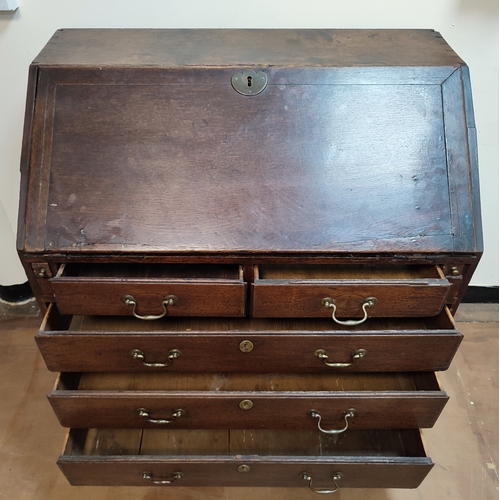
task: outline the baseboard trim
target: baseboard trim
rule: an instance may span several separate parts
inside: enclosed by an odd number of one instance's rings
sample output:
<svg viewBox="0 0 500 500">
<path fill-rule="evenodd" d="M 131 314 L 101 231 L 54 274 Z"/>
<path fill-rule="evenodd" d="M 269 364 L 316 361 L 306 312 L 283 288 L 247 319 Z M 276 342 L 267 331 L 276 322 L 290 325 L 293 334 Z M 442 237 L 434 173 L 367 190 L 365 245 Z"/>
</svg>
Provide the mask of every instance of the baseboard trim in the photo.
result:
<svg viewBox="0 0 500 500">
<path fill-rule="evenodd" d="M 30 287 L 27 281 L 25 283 L 8 286 L 4 286 L 0 285 L 0 298 L 3 302 L 16 304 L 17 303 L 28 301 L 33 298 L 33 294 Z"/>
<path fill-rule="evenodd" d="M 473 286 L 469 286 L 461 303 L 499 303 L 499 287 Z"/>
</svg>

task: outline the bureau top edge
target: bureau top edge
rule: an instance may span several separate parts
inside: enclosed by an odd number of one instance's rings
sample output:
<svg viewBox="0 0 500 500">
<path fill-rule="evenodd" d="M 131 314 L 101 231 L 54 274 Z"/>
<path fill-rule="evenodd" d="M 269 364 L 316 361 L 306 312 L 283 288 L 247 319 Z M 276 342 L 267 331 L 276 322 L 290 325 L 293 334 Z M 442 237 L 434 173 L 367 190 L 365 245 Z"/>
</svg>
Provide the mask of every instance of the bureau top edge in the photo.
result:
<svg viewBox="0 0 500 500">
<path fill-rule="evenodd" d="M 106 29 L 59 29 L 33 61 L 33 65 L 110 66 L 138 66 L 180 67 L 193 66 L 276 66 L 293 67 L 440 66 L 458 66 L 464 64 L 463 60 L 453 51 L 439 33 L 429 29 Z"/>
</svg>

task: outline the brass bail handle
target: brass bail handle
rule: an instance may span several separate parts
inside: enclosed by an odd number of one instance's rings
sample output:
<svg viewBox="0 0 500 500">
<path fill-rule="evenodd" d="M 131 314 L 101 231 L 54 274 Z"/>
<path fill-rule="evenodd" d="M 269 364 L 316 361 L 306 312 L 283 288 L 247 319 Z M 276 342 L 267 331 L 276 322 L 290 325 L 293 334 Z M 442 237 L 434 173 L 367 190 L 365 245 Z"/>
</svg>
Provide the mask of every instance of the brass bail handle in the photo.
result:
<svg viewBox="0 0 500 500">
<path fill-rule="evenodd" d="M 140 360 L 143 365 L 149 367 L 155 368 L 159 368 L 168 367 L 172 365 L 175 359 L 178 359 L 181 355 L 181 351 L 177 349 L 170 350 L 167 359 L 169 360 L 165 363 L 151 362 L 147 362 L 144 352 L 139 349 L 133 349 L 129 354 L 135 359 Z"/>
<path fill-rule="evenodd" d="M 155 479 L 152 472 L 143 472 L 142 474 L 142 478 L 149 481 L 153 484 L 160 485 L 169 485 L 182 478 L 183 476 L 182 472 L 175 472 L 172 474 L 172 478 L 166 479 Z"/>
<path fill-rule="evenodd" d="M 309 488 L 314 492 L 320 494 L 331 494 L 337 492 L 340 486 L 336 483 L 343 477 L 342 473 L 337 472 L 332 475 L 332 481 L 336 487 L 333 489 L 318 489 L 314 488 L 313 483 L 313 479 L 311 475 L 307 472 L 302 472 L 302 478 L 309 482 Z"/>
<path fill-rule="evenodd" d="M 138 411 L 139 416 L 145 418 L 149 422 L 155 424 L 164 425 L 174 423 L 176 419 L 182 417 L 186 415 L 186 412 L 182 409 L 178 409 L 174 410 L 172 414 L 170 419 L 154 419 L 150 417 L 150 411 L 144 408 L 140 408 Z"/>
<path fill-rule="evenodd" d="M 367 352 L 365 349 L 358 349 L 352 353 L 351 358 L 351 362 L 333 362 L 329 361 L 329 356 L 327 352 L 323 349 L 317 349 L 314 353 L 315 356 L 322 360 L 325 365 L 329 367 L 336 368 L 345 368 L 351 366 L 358 360 L 362 359 L 366 356 Z"/>
<path fill-rule="evenodd" d="M 332 309 L 332 320 L 341 325 L 348 326 L 355 326 L 363 323 L 368 319 L 368 315 L 367 308 L 373 307 L 377 302 L 377 297 L 371 297 L 365 298 L 362 304 L 362 310 L 364 315 L 361 320 L 341 320 L 337 319 L 335 315 L 337 309 L 334 298 L 327 297 L 322 299 L 321 303 L 324 307 L 328 309 Z"/>
<path fill-rule="evenodd" d="M 340 434 L 344 432 L 348 429 L 349 424 L 348 419 L 354 417 L 356 411 L 353 407 L 344 412 L 344 416 L 345 426 L 341 429 L 326 430 L 321 427 L 321 415 L 318 411 L 313 409 L 309 410 L 308 414 L 313 418 L 319 419 L 317 425 L 319 430 L 323 433 L 331 435 L 336 435 Z"/>
<path fill-rule="evenodd" d="M 137 302 L 132 295 L 126 295 L 122 298 L 122 302 L 128 306 L 132 306 L 132 312 L 133 316 L 139 319 L 144 320 L 157 320 L 163 318 L 167 313 L 167 307 L 172 306 L 176 303 L 178 299 L 175 295 L 167 295 L 163 300 L 161 304 L 163 308 L 163 312 L 159 315 L 141 315 L 137 314 L 136 310 L 137 306 Z"/>
</svg>

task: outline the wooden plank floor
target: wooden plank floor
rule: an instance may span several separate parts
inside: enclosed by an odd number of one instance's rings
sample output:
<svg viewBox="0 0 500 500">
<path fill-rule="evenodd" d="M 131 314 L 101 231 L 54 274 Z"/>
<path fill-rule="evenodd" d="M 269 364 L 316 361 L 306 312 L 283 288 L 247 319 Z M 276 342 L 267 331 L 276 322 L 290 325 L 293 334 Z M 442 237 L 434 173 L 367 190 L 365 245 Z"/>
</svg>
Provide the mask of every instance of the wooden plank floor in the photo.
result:
<svg viewBox="0 0 500 500">
<path fill-rule="evenodd" d="M 123 488 L 119 487 L 70 487 L 54 463 L 62 449 L 65 432 L 59 425 L 45 397 L 52 388 L 56 375 L 47 371 L 33 340 L 40 318 L 32 317 L 0 317 L 0 475 L 0 498 L 20 500 L 87 500 L 148 500 L 165 499 L 188 500 L 302 500 L 316 497 L 306 486 L 302 489 L 282 488 L 222 488 L 152 487 Z M 444 500 L 490 500 L 498 497 L 498 306 L 468 306 L 459 312 L 459 327 L 466 337 L 449 371 L 439 374 L 440 382 L 451 397 L 435 427 L 424 431 L 428 454 L 432 457 L 436 465 L 418 490 L 382 490 L 342 489 L 331 497 L 343 500 Z"/>
</svg>

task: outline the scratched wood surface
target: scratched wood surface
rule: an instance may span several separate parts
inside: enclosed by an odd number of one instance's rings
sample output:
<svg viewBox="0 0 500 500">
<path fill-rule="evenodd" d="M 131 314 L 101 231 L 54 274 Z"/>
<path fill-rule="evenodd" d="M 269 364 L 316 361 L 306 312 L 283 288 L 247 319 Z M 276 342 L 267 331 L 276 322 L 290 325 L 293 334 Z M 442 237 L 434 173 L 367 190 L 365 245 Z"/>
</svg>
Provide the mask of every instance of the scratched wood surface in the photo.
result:
<svg viewBox="0 0 500 500">
<path fill-rule="evenodd" d="M 47 372 L 33 339 L 41 318 L 2 318 L 0 322 L 0 397 L 3 403 L 0 417 L 0 491 L 6 498 L 48 500 L 71 499 L 78 500 L 114 500 L 118 498 L 126 500 L 157 500 L 174 497 L 178 500 L 227 500 L 235 498 L 243 500 L 304 500 L 316 498 L 307 488 L 197 488 L 177 487 L 173 494 L 160 487 L 70 487 L 54 463 L 61 452 L 66 430 L 60 427 L 44 395 L 52 390 L 55 374 Z M 442 500 L 449 497 L 458 500 L 492 500 L 498 498 L 498 398 L 498 322 L 492 321 L 498 317 L 498 308 L 482 306 L 479 317 L 470 304 L 467 313 L 459 316 L 469 321 L 458 323 L 465 339 L 449 370 L 438 375 L 451 398 L 434 428 L 423 430 L 428 452 L 436 464 L 418 490 L 341 489 L 335 498 L 343 500 Z M 473 322 L 483 318 L 490 320 L 486 322 Z"/>
<path fill-rule="evenodd" d="M 415 251 L 482 251 L 472 197 L 475 172 L 469 171 L 468 131 L 474 129 L 471 117 L 463 115 L 469 96 L 459 83 L 469 79 L 463 63 L 434 31 L 361 31 L 287 30 L 243 31 L 135 30 L 59 31 L 34 63 L 40 69 L 32 127 L 27 129 L 26 149 L 31 143 L 30 174 L 23 164 L 23 185 L 28 188 L 27 204 L 20 213 L 26 227 L 19 231 L 19 249 L 24 252 L 117 251 L 131 253 L 286 252 Z M 266 71 L 269 83 L 261 94 L 248 99 L 233 90 L 230 78 L 245 65 Z M 68 63 L 68 46 L 73 46 L 75 59 Z M 440 85 L 454 73 L 444 93 Z"/>
</svg>

